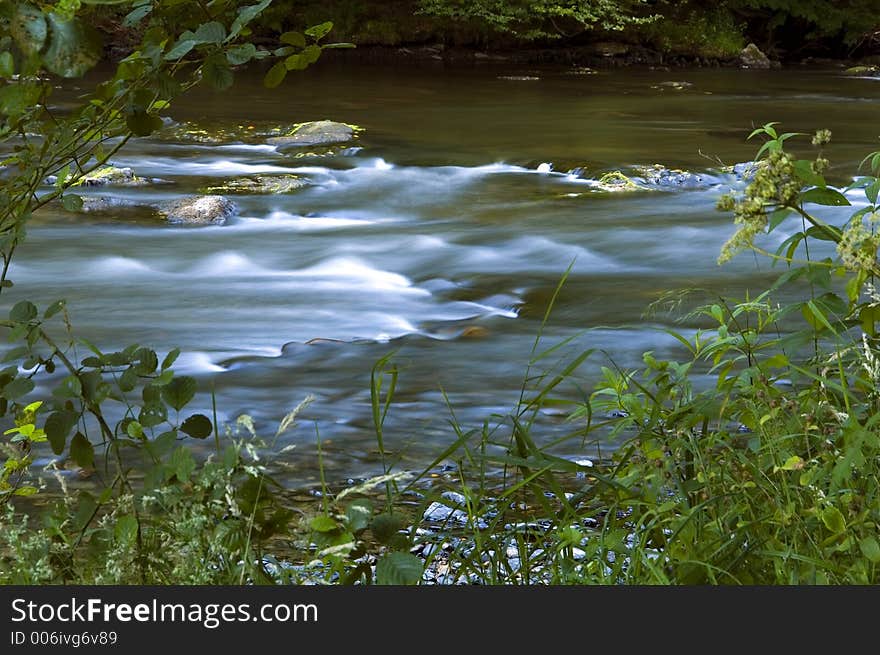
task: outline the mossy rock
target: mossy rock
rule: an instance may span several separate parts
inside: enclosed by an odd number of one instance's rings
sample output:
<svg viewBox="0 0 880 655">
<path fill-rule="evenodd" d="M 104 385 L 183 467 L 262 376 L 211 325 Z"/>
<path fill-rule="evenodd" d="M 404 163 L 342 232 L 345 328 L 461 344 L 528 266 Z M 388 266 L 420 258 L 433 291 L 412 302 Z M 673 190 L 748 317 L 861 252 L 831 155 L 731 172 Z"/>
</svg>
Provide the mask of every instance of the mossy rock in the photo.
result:
<svg viewBox="0 0 880 655">
<path fill-rule="evenodd" d="M 309 185 L 308 180 L 296 175 L 281 174 L 283 175 L 262 175 L 238 178 L 232 179 L 219 184 L 200 189 L 200 192 L 213 195 L 224 194 L 232 194 L 275 195 L 291 193 Z"/>
<path fill-rule="evenodd" d="M 864 77 L 868 76 L 873 77 L 880 76 L 880 67 L 872 65 L 862 65 L 849 68 L 844 71 L 844 74 L 850 76 Z"/>
<path fill-rule="evenodd" d="M 141 186 L 151 184 L 157 180 L 137 176 L 131 168 L 126 167 L 124 168 L 108 165 L 95 170 L 83 177 L 72 186 Z"/>
<path fill-rule="evenodd" d="M 634 179 L 629 177 L 620 171 L 611 171 L 601 176 L 596 183 L 596 188 L 602 191 L 613 193 L 640 191 L 646 188 L 639 184 Z"/>
<path fill-rule="evenodd" d="M 342 144 L 352 142 L 363 129 L 357 126 L 326 120 L 295 124 L 287 133 L 267 139 L 267 143 L 283 148 L 299 148 Z"/>
<path fill-rule="evenodd" d="M 769 58 L 753 43 L 749 43 L 740 53 L 739 57 L 740 63 L 743 68 L 756 69 L 767 69 L 771 68 L 771 63 Z"/>
</svg>

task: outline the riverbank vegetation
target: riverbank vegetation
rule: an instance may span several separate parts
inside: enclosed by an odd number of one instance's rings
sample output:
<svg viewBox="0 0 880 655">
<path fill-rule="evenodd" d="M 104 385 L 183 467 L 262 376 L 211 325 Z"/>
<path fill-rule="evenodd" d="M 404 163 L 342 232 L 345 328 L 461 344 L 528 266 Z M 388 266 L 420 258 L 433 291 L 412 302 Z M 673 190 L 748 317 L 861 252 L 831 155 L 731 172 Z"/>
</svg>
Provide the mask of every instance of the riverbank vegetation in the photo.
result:
<svg viewBox="0 0 880 655">
<path fill-rule="evenodd" d="M 190 411 L 198 381 L 175 373 L 176 350 L 161 356 L 142 343 L 110 353 L 76 335 L 74 310 L 61 300 L 43 309 L 20 299 L 1 324 L 10 344 L 0 375 L 0 412 L 9 426 L 3 436 L 0 494 L 7 508 L 0 519 L 0 584 L 224 584 L 310 582 L 337 584 L 538 584 L 875 584 L 880 572 L 880 420 L 877 274 L 880 153 L 869 153 L 846 189 L 828 184 L 831 133 L 793 134 L 770 122 L 751 134 L 759 143 L 749 184 L 718 202 L 738 228 L 719 255 L 722 262 L 745 250 L 769 257 L 781 270 L 777 283 L 741 298 L 699 296 L 701 292 L 664 296 L 651 310 L 676 312 L 702 324 L 696 332 L 668 332 L 681 344 L 679 359 L 663 359 L 647 351 L 640 369 L 623 369 L 605 355 L 590 350 L 561 360 L 564 345 L 537 333 L 517 404 L 505 415 L 488 416 L 480 427 L 461 426 L 448 406 L 453 440 L 423 471 L 402 470 L 387 443 L 386 420 L 394 411 L 399 372 L 392 354 L 376 363 L 371 376 L 372 420 L 381 469 L 377 478 L 351 483 L 322 479 L 317 502 L 299 505 L 275 478 L 275 462 L 290 455 L 278 439 L 297 421 L 309 398 L 289 413 L 272 435 L 258 434 L 247 415 L 226 427 L 213 412 Z M 33 212 L 50 201 L 77 207 L 76 184 L 105 165 L 132 135 L 146 135 L 161 126 L 161 114 L 179 94 L 199 83 L 228 89 L 237 66 L 255 59 L 274 59 L 265 81 L 271 87 L 321 56 L 330 24 L 282 33 L 275 51 L 257 49 L 248 27 L 270 4 L 210 3 L 207 16 L 196 16 L 173 0 L 134 4 L 128 22 L 149 21 L 142 42 L 79 108 L 63 115 L 46 108 L 53 75 L 79 77 L 97 61 L 100 52 L 73 4 L 45 8 L 26 2 L 11 3 L 0 23 L 0 109 L 4 118 L 0 139 L 14 147 L 3 158 L 0 229 L 4 265 L 0 293 L 9 293 L 9 266 Z M 543 411 L 564 411 L 571 430 L 548 445 L 536 434 Z M 33 462 L 51 450 L 89 479 L 78 481 L 59 468 L 38 469 Z M 575 398 L 559 391 L 590 366 L 600 381 Z M 561 440 L 582 445 L 583 459 L 564 459 L 551 453 Z M 764 235 L 786 229 L 788 236 L 775 250 L 766 249 Z M 190 440 L 212 443 L 211 457 L 197 457 Z M 448 468 L 439 480 L 432 473 L 444 462 Z M 553 321 L 554 295 L 543 319 Z"/>
</svg>

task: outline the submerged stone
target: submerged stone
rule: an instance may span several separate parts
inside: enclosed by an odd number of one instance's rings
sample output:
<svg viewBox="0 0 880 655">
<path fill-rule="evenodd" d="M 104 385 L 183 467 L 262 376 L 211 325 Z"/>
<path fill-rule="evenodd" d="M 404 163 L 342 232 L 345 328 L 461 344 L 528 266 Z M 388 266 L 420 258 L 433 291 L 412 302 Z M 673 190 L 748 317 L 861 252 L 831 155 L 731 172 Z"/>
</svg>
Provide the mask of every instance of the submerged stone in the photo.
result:
<svg viewBox="0 0 880 655">
<path fill-rule="evenodd" d="M 157 208 L 159 213 L 170 223 L 193 225 L 207 225 L 211 224 L 222 225 L 235 214 L 235 204 L 225 196 L 213 195 L 189 197 L 161 204 Z"/>
<path fill-rule="evenodd" d="M 200 190 L 204 193 L 211 194 L 263 194 L 270 195 L 291 193 L 309 185 L 308 180 L 299 176 L 291 174 L 283 174 L 281 175 L 260 175 L 248 177 L 237 178 L 215 185 Z"/>
<path fill-rule="evenodd" d="M 641 190 L 645 188 L 629 177 L 620 171 L 613 171 L 603 175 L 596 181 L 595 186 L 602 191 L 615 193 L 620 192 L 629 192 Z"/>
</svg>

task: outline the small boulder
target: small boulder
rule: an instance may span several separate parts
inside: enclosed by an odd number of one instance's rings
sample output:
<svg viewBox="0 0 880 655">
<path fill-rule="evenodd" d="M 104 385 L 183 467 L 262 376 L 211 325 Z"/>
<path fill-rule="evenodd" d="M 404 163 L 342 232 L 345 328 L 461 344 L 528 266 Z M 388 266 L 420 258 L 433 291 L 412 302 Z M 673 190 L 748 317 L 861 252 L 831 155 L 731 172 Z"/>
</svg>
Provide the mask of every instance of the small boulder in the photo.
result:
<svg viewBox="0 0 880 655">
<path fill-rule="evenodd" d="M 101 186 L 141 186 L 150 184 L 156 182 L 156 180 L 137 176 L 132 169 L 128 167 L 120 168 L 112 165 L 108 165 L 95 170 L 81 178 L 74 186 L 82 186 L 86 187 Z"/>
<path fill-rule="evenodd" d="M 293 148 L 340 144 L 352 141 L 361 129 L 355 126 L 328 120 L 322 120 L 297 124 L 292 127 L 287 133 L 267 139 L 267 143 L 280 147 Z"/>
<path fill-rule="evenodd" d="M 166 218 L 169 223 L 193 225 L 207 225 L 211 224 L 222 225 L 235 214 L 235 204 L 225 196 L 213 195 L 189 197 L 161 204 L 157 208 L 160 215 Z"/>
<path fill-rule="evenodd" d="M 875 77 L 880 76 L 880 67 L 872 65 L 862 65 L 849 68 L 844 71 L 844 75 L 859 77 Z"/>
<path fill-rule="evenodd" d="M 709 188 L 719 182 L 713 176 L 693 173 L 681 170 L 670 169 L 658 164 L 651 166 L 640 167 L 636 169 L 640 175 L 639 181 L 645 184 L 665 189 L 700 189 Z"/>
<path fill-rule="evenodd" d="M 249 194 L 274 195 L 291 193 L 309 185 L 308 180 L 294 174 L 284 174 L 280 175 L 260 175 L 248 177 L 236 178 L 216 185 L 210 186 L 200 190 L 201 192 L 214 195 L 221 194 Z"/>
<path fill-rule="evenodd" d="M 749 43 L 740 53 L 739 58 L 740 64 L 742 68 L 755 69 L 767 69 L 771 68 L 771 63 L 769 58 L 753 43 Z"/>
</svg>

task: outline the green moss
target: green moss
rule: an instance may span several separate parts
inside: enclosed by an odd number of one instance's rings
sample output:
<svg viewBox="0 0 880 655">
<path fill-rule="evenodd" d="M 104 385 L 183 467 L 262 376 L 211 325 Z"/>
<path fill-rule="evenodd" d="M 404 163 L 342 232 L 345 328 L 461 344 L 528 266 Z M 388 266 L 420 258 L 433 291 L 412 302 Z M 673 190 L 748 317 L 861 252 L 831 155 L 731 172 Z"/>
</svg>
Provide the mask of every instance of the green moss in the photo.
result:
<svg viewBox="0 0 880 655">
<path fill-rule="evenodd" d="M 635 182 L 629 177 L 620 171 L 613 171 L 603 174 L 598 181 L 599 186 L 603 191 L 614 192 L 623 192 L 639 190 L 643 188 Z"/>
</svg>

